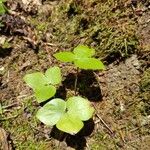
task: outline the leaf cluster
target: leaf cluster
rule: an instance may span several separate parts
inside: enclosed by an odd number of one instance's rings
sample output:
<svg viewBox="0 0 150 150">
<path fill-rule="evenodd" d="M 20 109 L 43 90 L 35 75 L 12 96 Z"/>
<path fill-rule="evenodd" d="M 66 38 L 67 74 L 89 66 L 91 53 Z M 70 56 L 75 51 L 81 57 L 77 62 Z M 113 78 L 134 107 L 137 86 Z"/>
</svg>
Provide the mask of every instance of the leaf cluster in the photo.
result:
<svg viewBox="0 0 150 150">
<path fill-rule="evenodd" d="M 74 48 L 73 52 L 59 52 L 55 54 L 54 53 L 54 57 L 58 60 L 62 61 L 63 62 L 73 62 L 75 66 L 81 69 L 83 69 L 88 70 L 86 69 L 97 70 L 103 69 L 105 68 L 102 62 L 99 60 L 95 58 L 92 57 L 95 55 L 95 50 L 92 48 L 88 48 L 88 47 L 84 45 L 80 45 L 75 48 Z"/>
<path fill-rule="evenodd" d="M 70 134 L 75 134 L 79 132 L 82 128 L 84 124 L 83 125 L 83 121 L 85 121 L 91 118 L 93 114 L 94 110 L 90 105 L 89 101 L 79 96 L 74 96 L 69 98 L 67 99 L 69 100 L 65 101 L 64 100 L 59 98 L 55 98 L 50 101 L 43 106 L 43 107 L 39 109 L 36 116 L 42 122 L 47 125 L 53 126 L 54 124 L 59 129 Z M 43 102 L 54 96 L 56 92 L 56 85 L 61 83 L 62 78 L 61 75 L 61 71 L 59 67 L 55 66 L 50 68 L 46 70 L 45 74 L 41 73 L 42 72 L 37 72 L 25 75 L 24 80 L 27 84 L 29 86 L 33 89 L 36 98 L 39 103 Z M 93 57 L 95 53 L 95 50 L 86 46 L 82 45 L 78 45 L 73 51 L 74 52 L 61 52 L 54 54 L 55 58 L 64 62 L 72 62 L 74 63 L 76 67 L 83 69 L 90 69 L 95 70 L 100 69 L 104 69 L 104 67 L 103 63 L 99 60 Z"/>
<path fill-rule="evenodd" d="M 89 101 L 79 96 L 73 96 L 75 97 L 71 97 L 66 101 L 63 100 L 58 98 L 52 100 L 43 106 L 37 113 L 37 118 L 42 122 L 47 125 L 53 126 L 54 124 L 60 130 L 66 132 L 70 134 L 75 134 L 80 131 L 83 127 L 83 121 L 89 120 L 91 118 L 94 111 L 93 107 L 91 107 Z"/>
<path fill-rule="evenodd" d="M 48 69 L 47 69 L 45 73 L 46 74 L 40 73 L 42 72 L 37 72 L 25 75 L 24 80 L 27 84 L 29 86 L 32 88 L 35 94 L 35 98 L 36 97 L 38 102 L 40 103 L 54 96 L 56 92 L 56 88 L 55 85 L 59 84 L 61 81 L 61 72 L 59 67 L 53 67 Z"/>
</svg>

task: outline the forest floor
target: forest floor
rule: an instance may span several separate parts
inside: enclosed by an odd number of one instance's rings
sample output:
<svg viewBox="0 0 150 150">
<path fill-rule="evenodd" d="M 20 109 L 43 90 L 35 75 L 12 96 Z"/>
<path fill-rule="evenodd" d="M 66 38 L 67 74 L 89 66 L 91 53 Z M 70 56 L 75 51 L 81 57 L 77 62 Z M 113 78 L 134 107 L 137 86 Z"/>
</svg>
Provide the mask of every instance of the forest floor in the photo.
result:
<svg viewBox="0 0 150 150">
<path fill-rule="evenodd" d="M 150 51 L 150 0 L 60 0 L 7 0 L 6 7 L 10 10 L 7 14 L 0 16 L 1 23 L 5 26 L 0 27 L 0 144 L 3 150 L 93 150 L 148 150 L 150 146 Z M 71 135 L 63 134 L 54 127 L 48 127 L 38 121 L 35 115 L 40 106 L 36 101 L 31 89 L 27 87 L 23 80 L 24 75 L 30 72 L 40 71 L 44 71 L 51 66 L 58 65 L 61 67 L 64 77 L 57 96 L 64 98 L 74 94 L 73 84 L 75 79 L 74 68 L 71 64 L 57 62 L 52 55 L 57 52 L 71 50 L 79 44 L 83 44 L 95 48 L 97 58 L 102 60 L 106 66 L 106 70 L 97 72 L 97 79 L 91 71 L 80 71 L 78 78 L 77 90 L 79 96 L 87 97 L 95 107 L 96 110 L 93 118 L 85 123 L 85 127 L 76 135 Z"/>
</svg>

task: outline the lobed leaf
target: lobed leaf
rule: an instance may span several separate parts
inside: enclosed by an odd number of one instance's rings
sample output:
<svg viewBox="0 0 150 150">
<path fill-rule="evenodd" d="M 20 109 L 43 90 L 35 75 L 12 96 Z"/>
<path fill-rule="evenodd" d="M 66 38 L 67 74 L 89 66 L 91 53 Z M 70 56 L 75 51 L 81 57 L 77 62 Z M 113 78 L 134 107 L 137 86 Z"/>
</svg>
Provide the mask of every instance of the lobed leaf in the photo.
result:
<svg viewBox="0 0 150 150">
<path fill-rule="evenodd" d="M 54 57 L 58 60 L 64 62 L 73 62 L 74 60 L 75 55 L 71 52 L 60 52 L 55 54 L 54 53 Z"/>
<path fill-rule="evenodd" d="M 38 111 L 36 115 L 37 118 L 42 122 L 47 125 L 53 126 L 54 125 L 57 123 L 65 112 L 66 106 L 66 104 L 64 100 L 57 98 L 52 100 L 46 104 L 40 109 Z"/>
<path fill-rule="evenodd" d="M 34 73 L 25 75 L 25 77 L 23 78 L 27 85 L 34 89 L 37 89 L 38 87 L 38 90 L 41 86 L 42 85 L 46 85 L 47 84 L 47 80 L 45 76 L 40 72 L 38 72 Z"/>
<path fill-rule="evenodd" d="M 93 48 L 89 48 L 88 46 L 83 45 L 78 45 L 76 48 L 75 47 L 73 51 L 75 55 L 81 58 L 86 57 L 91 57 L 95 54 L 95 50 Z"/>
<path fill-rule="evenodd" d="M 47 71 L 45 73 L 45 75 L 47 79 L 48 83 L 49 83 L 53 85 L 59 84 L 61 81 L 62 80 L 60 68 L 58 67 L 54 67 L 47 69 Z"/>
<path fill-rule="evenodd" d="M 95 58 L 79 58 L 74 61 L 76 62 L 74 62 L 76 67 L 78 67 L 82 69 L 89 69 L 94 70 L 105 69 L 105 67 L 103 63 L 99 60 Z"/>
<path fill-rule="evenodd" d="M 92 116 L 94 112 L 94 108 L 92 107 L 91 106 L 89 101 L 79 96 L 75 96 L 70 98 L 67 100 L 67 106 L 68 112 L 67 112 L 70 116 L 74 116 L 81 119 L 83 121 L 89 120 Z"/>
<path fill-rule="evenodd" d="M 60 119 L 57 123 L 56 126 L 58 129 L 64 132 L 66 132 L 73 135 L 77 133 L 82 129 L 84 125 L 82 121 L 78 118 L 74 116 L 70 116 L 69 114 L 65 113 Z"/>
<path fill-rule="evenodd" d="M 56 88 L 54 86 L 50 85 L 42 85 L 38 88 L 36 88 L 34 89 L 35 95 L 36 98 L 38 103 L 44 102 L 45 101 L 50 98 L 54 96 L 56 92 Z"/>
<path fill-rule="evenodd" d="M 94 110 L 92 106 L 91 108 L 89 101 L 79 96 L 75 96 L 70 98 L 66 102 L 61 99 L 57 98 L 52 100 L 43 106 L 37 113 L 37 115 L 36 115 L 39 120 L 45 124 L 48 125 L 52 126 L 56 124 L 56 127 L 60 130 L 64 132 L 66 132 L 73 135 L 77 133 L 82 129 L 84 125 L 82 121 L 85 121 L 91 118 L 93 114 Z"/>
</svg>

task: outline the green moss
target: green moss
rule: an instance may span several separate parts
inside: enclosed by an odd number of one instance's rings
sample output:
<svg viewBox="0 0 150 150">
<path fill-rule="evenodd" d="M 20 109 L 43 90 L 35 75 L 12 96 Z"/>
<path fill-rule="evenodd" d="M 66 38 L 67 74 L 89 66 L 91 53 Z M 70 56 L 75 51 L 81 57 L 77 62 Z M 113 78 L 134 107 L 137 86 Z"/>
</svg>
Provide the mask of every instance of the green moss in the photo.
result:
<svg viewBox="0 0 150 150">
<path fill-rule="evenodd" d="M 125 1 L 116 1 L 110 0 L 98 2 L 97 0 L 89 1 L 86 0 L 78 2 L 70 0 L 66 1 L 61 1 L 55 8 L 52 14 L 50 19 L 52 30 L 51 30 L 55 40 L 60 43 L 64 47 L 68 47 L 68 48 L 76 46 L 78 43 L 82 43 L 93 46 L 97 51 L 97 57 L 107 58 L 106 57 L 118 54 L 122 57 L 126 57 L 131 54 L 136 52 L 138 42 L 135 34 L 136 28 L 136 24 L 133 17 L 131 8 L 124 5 Z"/>
<path fill-rule="evenodd" d="M 14 118 L 10 119 L 6 119 L 6 120 L 1 122 L 2 125 L 5 130 L 10 133 L 11 138 L 13 141 L 13 145 L 16 149 L 17 150 L 25 150 L 23 149 L 30 150 L 37 150 L 35 149 L 42 150 L 51 149 L 51 144 L 50 140 L 49 142 L 46 141 L 42 132 L 42 129 L 40 129 L 38 130 L 37 131 L 38 125 L 38 123 L 36 118 L 35 117 L 36 109 L 34 105 L 33 106 L 33 102 L 30 98 L 29 100 L 24 100 L 23 104 L 22 102 L 22 107 L 19 108 L 21 109 L 12 108 L 11 110 L 11 114 L 4 113 L 2 117 L 8 118 L 7 115 L 15 116 L 16 114 L 15 120 Z M 41 134 L 40 131 L 41 130 Z"/>
<path fill-rule="evenodd" d="M 95 133 L 92 139 L 92 141 L 93 141 L 91 145 L 89 145 L 91 149 L 92 150 L 104 150 L 111 149 L 115 149 L 119 148 L 117 145 L 119 140 L 117 138 L 113 137 L 113 138 L 111 137 L 106 133 L 102 131 L 100 132 Z"/>
<path fill-rule="evenodd" d="M 145 116 L 150 115 L 150 100 L 149 102 L 150 98 L 150 69 L 148 69 L 144 71 L 143 76 L 142 78 L 140 87 L 141 89 L 140 97 L 142 102 L 140 103 L 144 104 L 142 106 L 141 113 Z"/>
<path fill-rule="evenodd" d="M 44 21 L 39 21 L 39 18 L 30 18 L 29 23 L 33 26 L 35 26 L 36 31 L 41 32 L 43 32 L 44 33 L 47 29 L 49 23 Z"/>
<path fill-rule="evenodd" d="M 150 91 L 150 69 L 148 69 L 145 71 L 144 72 L 141 82 L 141 90 L 146 92 L 147 90 L 147 92 Z"/>
</svg>

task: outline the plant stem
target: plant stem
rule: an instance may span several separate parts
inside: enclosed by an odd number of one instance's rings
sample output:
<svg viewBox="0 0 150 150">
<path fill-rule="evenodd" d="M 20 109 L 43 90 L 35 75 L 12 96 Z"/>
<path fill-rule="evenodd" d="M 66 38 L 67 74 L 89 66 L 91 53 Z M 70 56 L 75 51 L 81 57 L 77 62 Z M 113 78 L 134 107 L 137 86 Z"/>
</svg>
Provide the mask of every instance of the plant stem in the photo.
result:
<svg viewBox="0 0 150 150">
<path fill-rule="evenodd" d="M 93 104 L 94 107 L 96 112 L 96 115 L 100 120 L 106 128 L 107 130 L 108 128 L 108 130 L 111 134 L 111 136 L 114 136 L 114 131 L 113 133 L 112 129 L 110 129 L 108 125 L 106 123 L 101 117 L 98 113 L 96 106 Z"/>
<path fill-rule="evenodd" d="M 79 68 L 77 68 L 77 71 L 75 75 L 75 81 L 74 85 L 75 97 L 77 93 L 77 86 L 78 78 Z"/>
</svg>

